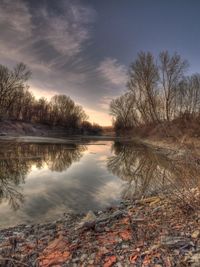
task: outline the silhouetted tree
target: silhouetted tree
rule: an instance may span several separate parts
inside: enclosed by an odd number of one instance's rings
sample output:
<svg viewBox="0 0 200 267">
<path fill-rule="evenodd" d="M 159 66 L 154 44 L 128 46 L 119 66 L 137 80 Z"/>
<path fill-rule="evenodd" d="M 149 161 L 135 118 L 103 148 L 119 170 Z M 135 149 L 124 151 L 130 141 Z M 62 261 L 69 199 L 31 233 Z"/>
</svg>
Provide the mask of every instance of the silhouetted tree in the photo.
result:
<svg viewBox="0 0 200 267">
<path fill-rule="evenodd" d="M 87 121 L 83 121 L 81 129 L 83 134 L 93 134 L 95 135 L 100 134 L 98 135 L 102 134 L 103 130 L 103 129 L 100 125 L 96 124 L 93 124 Z"/>
<path fill-rule="evenodd" d="M 69 97 L 65 95 L 57 95 L 53 96 L 51 100 L 47 102 L 47 99 L 43 98 L 36 100 L 32 93 L 28 89 L 27 81 L 31 74 L 27 67 L 23 63 L 19 63 L 13 70 L 11 70 L 4 66 L 0 64 L 0 119 L 10 119 L 23 121 L 28 122 L 47 124 L 51 126 L 61 126 L 67 128 L 65 129 L 73 130 L 77 129 L 81 130 L 83 122 L 88 119 L 88 117 L 82 107 L 83 106 L 78 105 Z"/>
<path fill-rule="evenodd" d="M 20 63 L 13 69 L 15 70 L 10 70 L 6 67 L 2 65 L 0 65 L 0 115 L 3 116 L 7 115 L 7 114 L 12 107 L 12 106 L 17 98 L 20 98 L 22 93 L 25 88 L 27 88 L 26 82 L 30 76 L 31 74 L 29 70 L 27 68 L 25 64 L 21 63 Z"/>
<path fill-rule="evenodd" d="M 110 104 L 110 111 L 111 115 L 115 117 L 116 119 L 114 123 L 115 127 L 116 130 L 125 129 L 130 129 L 134 127 L 138 126 L 138 117 L 136 107 L 136 99 L 134 94 L 130 93 L 125 93 L 125 94 L 117 98 L 112 100 Z"/>
</svg>

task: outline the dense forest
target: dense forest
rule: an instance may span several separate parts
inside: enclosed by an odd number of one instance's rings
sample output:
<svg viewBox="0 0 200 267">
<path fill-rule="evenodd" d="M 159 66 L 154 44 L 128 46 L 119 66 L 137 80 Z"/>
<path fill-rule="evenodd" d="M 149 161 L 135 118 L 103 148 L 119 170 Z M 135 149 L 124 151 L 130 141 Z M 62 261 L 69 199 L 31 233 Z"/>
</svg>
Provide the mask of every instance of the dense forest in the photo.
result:
<svg viewBox="0 0 200 267">
<path fill-rule="evenodd" d="M 7 66 L 0 65 L 0 120 L 11 120 L 27 122 L 31 122 L 37 123 L 46 124 L 53 127 L 56 126 L 61 126 L 67 128 L 65 129 L 77 130 L 81 133 L 92 133 L 96 134 L 101 132 L 102 130 L 100 126 L 95 124 L 92 125 L 91 123 L 87 121 L 88 117 L 82 107 L 83 106 L 78 105 L 69 97 L 65 95 L 56 95 L 52 97 L 50 101 L 44 98 L 36 99 L 33 94 L 29 91 L 29 87 L 27 82 L 31 75 L 31 72 L 24 63 L 20 63 L 12 70 L 6 67 Z"/>
<path fill-rule="evenodd" d="M 159 58 L 155 58 L 151 52 L 140 52 L 134 62 L 130 66 L 128 74 L 127 91 L 119 97 L 111 101 L 110 108 L 111 114 L 114 118 L 114 126 L 117 131 L 142 128 L 158 125 L 168 125 L 183 120 L 200 122 L 200 74 L 194 74 L 190 76 L 186 76 L 189 63 L 176 53 L 171 56 L 167 50 L 160 53 Z"/>
</svg>

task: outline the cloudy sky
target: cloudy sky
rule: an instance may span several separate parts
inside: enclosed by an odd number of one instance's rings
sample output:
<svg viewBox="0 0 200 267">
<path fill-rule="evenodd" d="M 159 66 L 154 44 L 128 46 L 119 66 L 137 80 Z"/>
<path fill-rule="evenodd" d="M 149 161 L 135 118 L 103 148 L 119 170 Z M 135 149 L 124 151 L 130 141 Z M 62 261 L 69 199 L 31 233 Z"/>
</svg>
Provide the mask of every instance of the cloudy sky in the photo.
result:
<svg viewBox="0 0 200 267">
<path fill-rule="evenodd" d="M 32 71 L 32 77 L 29 83 L 31 89 L 38 98 L 42 96 L 49 98 L 58 93 L 68 95 L 79 104 L 83 105 L 90 117 L 90 121 L 99 123 L 103 125 L 111 125 L 111 120 L 109 113 L 109 104 L 110 100 L 124 92 L 127 78 L 127 70 L 130 63 L 135 59 L 138 52 L 142 50 L 157 54 L 162 50 L 176 51 L 190 62 L 192 72 L 199 72 L 200 35 L 199 31 L 200 19 L 200 2 L 196 0 L 0 0 L 0 63 L 11 67 L 18 62 L 23 61 Z"/>
</svg>

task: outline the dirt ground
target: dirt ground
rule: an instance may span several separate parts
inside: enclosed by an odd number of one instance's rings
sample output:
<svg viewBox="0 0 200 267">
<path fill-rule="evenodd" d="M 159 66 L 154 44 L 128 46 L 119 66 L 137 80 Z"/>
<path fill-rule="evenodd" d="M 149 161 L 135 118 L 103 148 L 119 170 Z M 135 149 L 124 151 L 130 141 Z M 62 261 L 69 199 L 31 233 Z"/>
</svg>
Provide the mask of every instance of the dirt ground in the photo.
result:
<svg viewBox="0 0 200 267">
<path fill-rule="evenodd" d="M 102 211 L 80 215 L 66 214 L 60 220 L 48 224 L 34 225 L 24 225 L 0 231 L 0 266 L 38 266 L 42 267 L 59 266 L 102 266 L 107 267 L 114 266 L 119 267 L 130 266 L 153 267 L 190 266 L 200 266 L 200 214 L 198 210 L 192 212 L 188 209 L 183 210 L 166 197 L 157 196 L 133 202 L 126 201 L 115 207 Z"/>
</svg>

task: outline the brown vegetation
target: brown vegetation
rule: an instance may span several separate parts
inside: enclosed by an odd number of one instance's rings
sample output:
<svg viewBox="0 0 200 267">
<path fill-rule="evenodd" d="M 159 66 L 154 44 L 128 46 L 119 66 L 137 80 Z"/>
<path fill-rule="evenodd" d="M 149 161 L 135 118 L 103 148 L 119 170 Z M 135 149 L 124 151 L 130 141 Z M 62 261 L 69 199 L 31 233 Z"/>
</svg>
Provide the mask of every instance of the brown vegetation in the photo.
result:
<svg viewBox="0 0 200 267">
<path fill-rule="evenodd" d="M 156 60 L 150 52 L 146 53 L 143 52 L 139 53 L 137 59 L 131 64 L 129 72 L 129 77 L 127 85 L 128 91 L 123 95 L 111 101 L 110 107 L 111 113 L 114 118 L 114 125 L 117 132 L 123 131 L 132 130 L 139 134 L 148 136 L 156 133 L 159 136 L 179 136 L 184 134 L 195 135 L 199 135 L 200 129 L 199 125 L 200 113 L 200 74 L 195 74 L 189 77 L 185 76 L 188 65 L 187 61 L 183 60 L 180 55 L 176 54 L 171 55 L 166 51 L 160 53 L 159 58 Z"/>
</svg>

